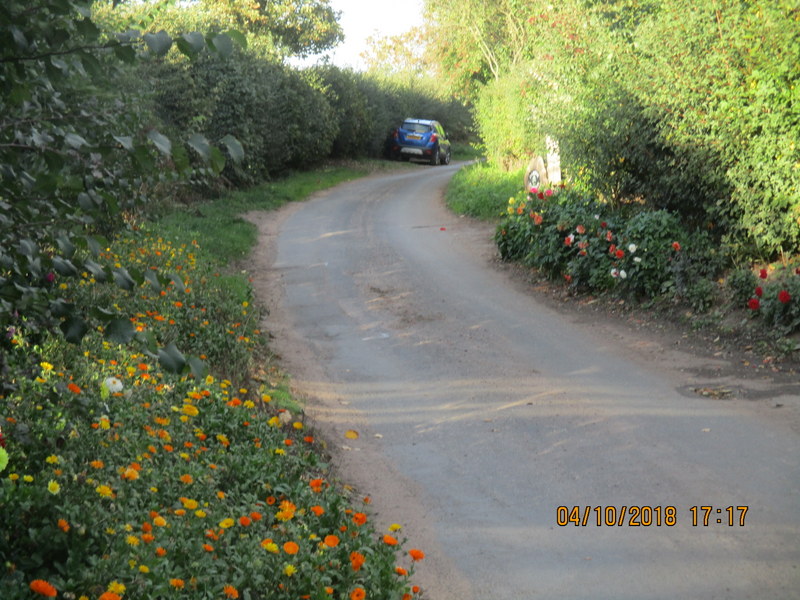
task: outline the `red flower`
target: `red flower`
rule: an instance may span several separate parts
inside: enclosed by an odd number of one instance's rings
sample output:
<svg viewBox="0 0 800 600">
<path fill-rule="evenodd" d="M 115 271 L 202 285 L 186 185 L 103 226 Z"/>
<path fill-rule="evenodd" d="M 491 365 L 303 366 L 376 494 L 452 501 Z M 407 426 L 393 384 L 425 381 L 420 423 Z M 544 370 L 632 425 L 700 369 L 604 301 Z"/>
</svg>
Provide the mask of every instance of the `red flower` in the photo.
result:
<svg viewBox="0 0 800 600">
<path fill-rule="evenodd" d="M 625 254 L 623 250 L 619 249 L 617 249 L 615 253 L 615 255 L 617 259 L 621 259 L 623 258 Z"/>
<path fill-rule="evenodd" d="M 676 241 L 672 243 L 672 246 L 673 250 L 678 251 L 682 250 L 681 249 L 681 246 L 679 242 Z"/>
<path fill-rule="evenodd" d="M 755 295 L 760 298 L 763 296 L 763 290 L 761 286 L 757 286 L 755 289 Z"/>
<path fill-rule="evenodd" d="M 758 298 L 751 298 L 748 303 L 748 307 L 752 310 L 758 310 L 760 307 L 760 303 Z"/>
<path fill-rule="evenodd" d="M 767 269 L 763 269 L 763 267 L 760 271 L 759 277 L 762 279 L 767 279 L 768 275 Z"/>
<path fill-rule="evenodd" d="M 785 290 L 781 290 L 778 295 L 778 299 L 781 303 L 786 304 L 790 303 L 791 297 L 789 293 L 789 292 Z"/>
</svg>

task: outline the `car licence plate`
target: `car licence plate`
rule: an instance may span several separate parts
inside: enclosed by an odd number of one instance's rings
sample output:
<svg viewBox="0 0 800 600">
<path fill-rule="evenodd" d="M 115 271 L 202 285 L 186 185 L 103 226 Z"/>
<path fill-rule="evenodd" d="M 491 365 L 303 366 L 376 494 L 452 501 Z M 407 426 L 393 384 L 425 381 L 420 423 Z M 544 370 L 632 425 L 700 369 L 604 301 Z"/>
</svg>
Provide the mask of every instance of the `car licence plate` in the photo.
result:
<svg viewBox="0 0 800 600">
<path fill-rule="evenodd" d="M 420 140 L 422 136 L 420 135 L 414 134 L 410 134 L 406 136 L 406 139 L 416 140 Z"/>
</svg>

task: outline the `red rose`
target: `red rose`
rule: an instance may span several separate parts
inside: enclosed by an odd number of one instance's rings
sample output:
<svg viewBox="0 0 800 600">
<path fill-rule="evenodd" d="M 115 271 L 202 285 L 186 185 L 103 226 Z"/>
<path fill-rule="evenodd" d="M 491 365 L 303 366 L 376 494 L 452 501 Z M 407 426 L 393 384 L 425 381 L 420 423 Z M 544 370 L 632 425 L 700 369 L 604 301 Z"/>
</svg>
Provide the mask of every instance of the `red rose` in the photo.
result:
<svg viewBox="0 0 800 600">
<path fill-rule="evenodd" d="M 757 286 L 755 289 L 755 295 L 760 298 L 763 296 L 763 290 L 761 286 Z"/>
<path fill-rule="evenodd" d="M 778 299 L 781 303 L 786 304 L 790 303 L 791 297 L 787 290 L 781 290 L 778 295 Z"/>
<path fill-rule="evenodd" d="M 751 298 L 748 303 L 748 308 L 752 310 L 758 310 L 760 307 L 760 303 L 758 298 Z"/>
<path fill-rule="evenodd" d="M 762 268 L 759 275 L 761 279 L 765 279 L 769 276 L 768 275 L 767 269 L 764 269 Z"/>
</svg>

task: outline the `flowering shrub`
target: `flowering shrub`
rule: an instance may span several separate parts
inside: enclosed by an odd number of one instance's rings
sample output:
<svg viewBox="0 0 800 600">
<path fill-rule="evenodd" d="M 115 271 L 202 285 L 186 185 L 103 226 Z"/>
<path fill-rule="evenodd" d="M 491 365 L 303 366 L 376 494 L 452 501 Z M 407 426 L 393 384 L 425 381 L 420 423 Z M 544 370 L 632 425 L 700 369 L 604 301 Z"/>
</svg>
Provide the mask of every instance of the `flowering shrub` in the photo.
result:
<svg viewBox="0 0 800 600">
<path fill-rule="evenodd" d="M 775 329 L 777 333 L 787 335 L 800 329 L 800 267 L 791 266 L 775 269 L 763 268 L 759 270 L 757 284 L 752 289 L 752 294 L 747 303 L 748 308 L 761 317 L 767 325 Z"/>
<path fill-rule="evenodd" d="M 8 374 L 14 385 L 0 403 L 0 422 L 3 450 L 0 460 L 0 586 L 4 600 L 55 597 L 94 600 L 153 598 L 217 599 L 222 598 L 412 598 L 410 580 L 416 562 L 425 558 L 422 550 L 401 551 L 405 541 L 395 531 L 377 533 L 363 504 L 351 502 L 332 485 L 304 420 L 274 405 L 275 384 L 264 383 L 253 389 L 209 374 L 201 377 L 169 373 L 148 346 L 118 345 L 93 332 L 87 335 L 79 353 L 59 336 L 44 337 L 40 347 L 31 347 L 23 328 L 13 332 L 12 352 L 38 357 L 37 361 Z M 166 266 L 181 273 L 186 287 L 145 285 L 126 292 L 117 287 L 97 285 L 89 272 L 62 292 L 85 305 L 100 296 L 129 312 L 137 337 L 166 344 L 175 339 L 190 340 L 192 350 L 212 364 L 232 357 L 228 365 L 241 366 L 258 348 L 257 315 L 246 294 L 237 296 L 224 290 L 247 288 L 219 284 L 219 278 L 197 256 L 197 244 L 176 245 L 154 236 L 120 241 L 104 251 L 104 258 L 112 262 L 123 256 L 143 269 Z"/>
</svg>

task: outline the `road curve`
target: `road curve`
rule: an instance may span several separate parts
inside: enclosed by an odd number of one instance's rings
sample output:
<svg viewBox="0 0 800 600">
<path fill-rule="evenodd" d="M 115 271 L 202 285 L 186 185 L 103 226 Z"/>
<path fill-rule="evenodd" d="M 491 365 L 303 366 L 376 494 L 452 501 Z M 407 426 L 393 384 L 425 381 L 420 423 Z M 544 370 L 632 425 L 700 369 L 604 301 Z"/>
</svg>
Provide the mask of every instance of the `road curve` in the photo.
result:
<svg viewBox="0 0 800 600">
<path fill-rule="evenodd" d="M 428 600 L 522 600 L 544 598 L 636 600 L 674 598 L 783 600 L 800 597 L 800 445 L 794 429 L 739 400 L 717 401 L 680 393 L 684 382 L 643 361 L 595 331 L 544 306 L 488 263 L 486 230 L 448 213 L 441 204 L 442 189 L 458 167 L 418 167 L 344 184 L 292 209 L 280 228 L 269 277 L 277 295 L 271 319 L 277 329 L 275 347 L 286 357 L 298 385 L 310 398 L 309 412 L 339 431 L 353 426 L 363 434 L 356 442 L 337 437 L 345 462 L 368 471 L 379 491 L 381 478 L 402 483 L 402 492 L 374 501 L 394 514 L 423 514 L 409 535 L 419 534 L 430 546 L 417 574 L 429 590 Z"/>
</svg>

